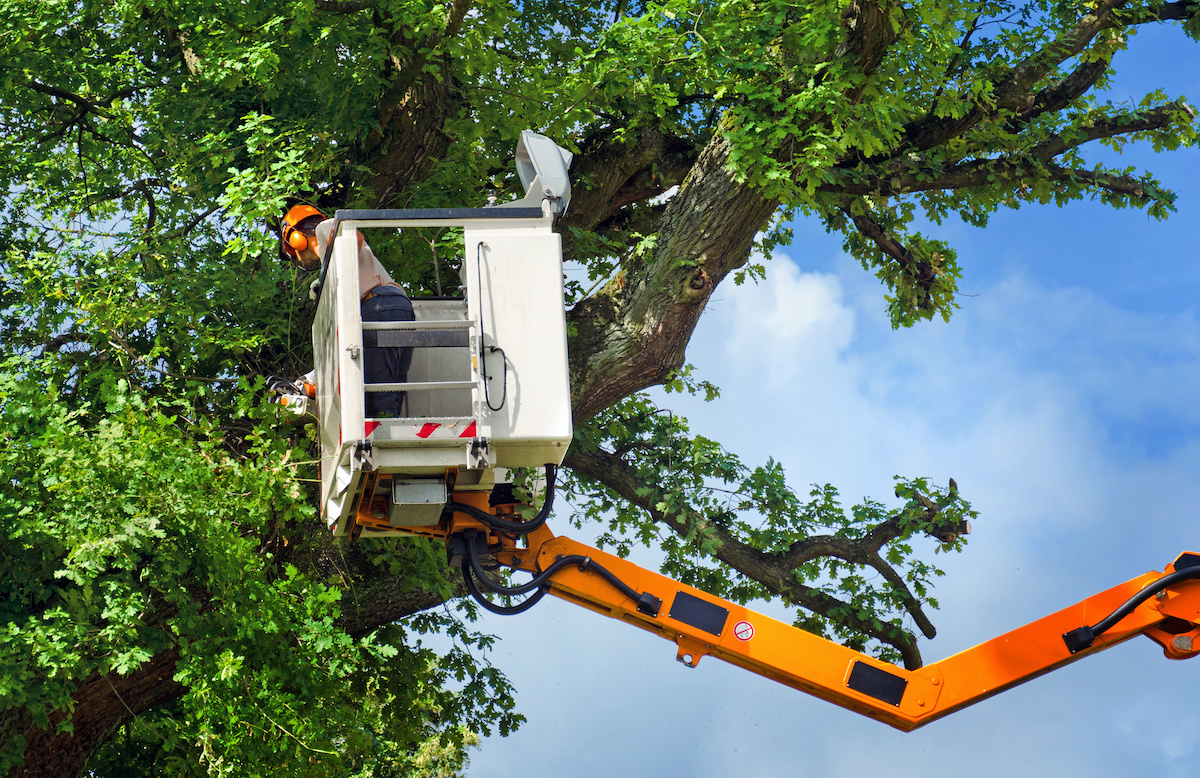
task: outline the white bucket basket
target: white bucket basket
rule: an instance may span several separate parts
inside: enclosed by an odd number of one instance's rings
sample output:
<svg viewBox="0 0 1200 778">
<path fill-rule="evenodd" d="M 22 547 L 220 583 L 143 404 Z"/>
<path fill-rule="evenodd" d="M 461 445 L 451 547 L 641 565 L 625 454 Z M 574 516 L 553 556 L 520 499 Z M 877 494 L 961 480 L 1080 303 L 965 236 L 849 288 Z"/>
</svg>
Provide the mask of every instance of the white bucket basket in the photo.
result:
<svg viewBox="0 0 1200 778">
<path fill-rule="evenodd" d="M 456 488 L 491 486 L 494 468 L 534 467 L 561 463 L 572 435 L 563 295 L 561 239 L 552 229 L 554 212 L 548 200 L 539 208 L 527 207 L 405 211 L 340 211 L 313 329 L 320 423 L 322 515 L 335 532 L 346 532 L 363 474 L 373 472 L 405 478 L 445 479 L 447 471 L 456 470 Z M 358 230 L 425 226 L 464 227 L 464 296 L 460 299 L 413 299 L 415 322 L 361 322 L 357 261 Z M 412 346 L 414 356 L 406 384 L 363 384 L 363 346 L 373 341 L 380 346 Z M 404 417 L 373 419 L 364 417 L 365 391 L 407 391 Z"/>
</svg>

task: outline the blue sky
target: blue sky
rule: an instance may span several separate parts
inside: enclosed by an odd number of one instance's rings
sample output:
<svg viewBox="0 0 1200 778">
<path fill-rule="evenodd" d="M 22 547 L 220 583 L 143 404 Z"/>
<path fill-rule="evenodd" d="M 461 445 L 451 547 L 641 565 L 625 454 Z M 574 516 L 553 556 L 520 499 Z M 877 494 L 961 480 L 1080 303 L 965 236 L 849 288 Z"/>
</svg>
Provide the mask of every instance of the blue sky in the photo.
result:
<svg viewBox="0 0 1200 778">
<path fill-rule="evenodd" d="M 865 496 L 888 499 L 894 474 L 954 479 L 981 514 L 965 553 L 936 559 L 948 573 L 938 584 L 937 638 L 921 645 L 927 662 L 943 658 L 1149 570 L 1160 570 L 1184 550 L 1200 551 L 1196 515 L 1200 500 L 1200 323 L 1197 314 L 1200 265 L 1194 229 L 1200 222 L 1200 151 L 1159 155 L 1134 148 L 1121 160 L 1150 169 L 1179 196 L 1178 212 L 1165 222 L 1091 203 L 1001 213 L 985 231 L 948 222 L 932 231 L 955 244 L 964 270 L 962 308 L 953 319 L 894 333 L 887 326 L 880 286 L 842 254 L 838 242 L 813 225 L 798 223 L 794 245 L 769 261 L 766 283 L 718 289 L 689 348 L 688 359 L 724 392 L 715 403 L 671 400 L 700 433 L 719 439 L 751 464 L 777 458 L 796 484 L 833 482 L 848 503 Z M 472 758 L 471 778 L 502 778 L 568 772 L 574 776 L 885 775 L 1186 775 L 1200 756 L 1200 713 L 1181 702 L 1195 686 L 1200 663 L 1166 661 L 1155 644 L 1139 638 L 906 735 L 707 657 L 694 671 L 675 663 L 673 644 L 549 598 L 530 612 L 510 619 L 488 616 L 482 626 L 503 636 L 494 657 L 519 689 L 518 703 L 530 722 L 513 737 L 488 739 Z M 1111 99 L 1138 96 L 1154 86 L 1200 101 L 1197 49 L 1175 27 L 1140 34 L 1119 62 Z M 557 520 L 557 531 L 591 542 Z"/>
</svg>

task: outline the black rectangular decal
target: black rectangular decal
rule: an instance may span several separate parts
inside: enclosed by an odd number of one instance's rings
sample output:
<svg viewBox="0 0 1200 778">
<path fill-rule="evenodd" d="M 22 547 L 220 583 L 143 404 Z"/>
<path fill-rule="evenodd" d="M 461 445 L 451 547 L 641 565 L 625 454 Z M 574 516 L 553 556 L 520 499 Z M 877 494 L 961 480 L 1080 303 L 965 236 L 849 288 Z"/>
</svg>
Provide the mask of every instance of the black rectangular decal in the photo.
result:
<svg viewBox="0 0 1200 778">
<path fill-rule="evenodd" d="M 1184 553 L 1173 563 L 1176 571 L 1190 568 L 1200 566 L 1200 556 L 1189 553 Z"/>
<path fill-rule="evenodd" d="M 682 591 L 678 591 L 673 601 L 669 615 L 672 618 L 717 636 L 721 635 L 729 613 L 727 609 Z"/>
<path fill-rule="evenodd" d="M 853 666 L 847 682 L 848 687 L 892 705 L 898 706 L 902 698 L 907 685 L 907 679 L 895 675 L 871 665 L 862 662 L 856 661 Z"/>
</svg>

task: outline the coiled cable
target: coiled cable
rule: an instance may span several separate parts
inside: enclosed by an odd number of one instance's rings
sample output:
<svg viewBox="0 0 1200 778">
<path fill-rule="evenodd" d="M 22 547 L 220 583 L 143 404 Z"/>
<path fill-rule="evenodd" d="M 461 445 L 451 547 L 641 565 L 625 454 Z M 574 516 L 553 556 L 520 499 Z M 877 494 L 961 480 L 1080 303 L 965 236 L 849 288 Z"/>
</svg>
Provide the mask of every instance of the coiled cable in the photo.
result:
<svg viewBox="0 0 1200 778">
<path fill-rule="evenodd" d="M 571 555 L 561 557 L 526 583 L 511 587 L 496 583 L 487 576 L 479 557 L 476 531 L 470 529 L 464 533 L 469 564 L 462 564 L 464 577 L 468 591 L 485 609 L 501 615 L 512 615 L 528 609 L 548 592 L 551 577 L 566 566 L 577 564 L 582 571 L 593 570 L 625 596 L 634 601 L 639 612 L 656 617 L 662 600 L 647 593 L 639 593 L 622 581 L 613 573 L 587 556 Z M 491 592 L 505 596 L 516 596 L 537 590 L 535 594 L 515 606 L 500 606 L 486 599 L 479 588 L 480 584 Z"/>
</svg>

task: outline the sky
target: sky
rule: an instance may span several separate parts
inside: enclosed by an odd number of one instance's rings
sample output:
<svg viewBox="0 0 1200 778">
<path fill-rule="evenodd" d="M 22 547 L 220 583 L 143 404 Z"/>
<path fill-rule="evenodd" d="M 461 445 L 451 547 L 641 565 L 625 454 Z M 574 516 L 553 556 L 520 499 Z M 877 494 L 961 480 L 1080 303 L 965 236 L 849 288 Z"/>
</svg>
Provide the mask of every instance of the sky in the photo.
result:
<svg viewBox="0 0 1200 778">
<path fill-rule="evenodd" d="M 1200 262 L 1192 227 L 1200 222 L 1200 151 L 1156 155 L 1134 148 L 1120 159 L 1154 171 L 1179 196 L 1178 212 L 1165 222 L 1091 202 L 1002 212 L 983 230 L 948 222 L 929 231 L 955 245 L 964 269 L 959 310 L 949 323 L 934 322 L 897 332 L 887 326 L 882 288 L 816 226 L 799 221 L 793 245 L 770 258 L 763 284 L 719 287 L 689 347 L 688 361 L 723 390 L 719 401 L 663 400 L 691 421 L 693 431 L 720 440 L 752 466 L 773 457 L 784 465 L 793 484 L 833 483 L 849 505 L 866 496 L 888 501 L 894 474 L 955 480 L 980 514 L 963 554 L 932 557 L 933 540 L 923 550 L 946 571 L 934 593 L 942 606 L 930 614 L 940 634 L 920 644 L 927 663 L 946 657 L 1148 571 L 1161 570 L 1185 550 L 1200 552 L 1196 514 L 1200 501 L 1200 326 L 1197 308 Z M 508 618 L 486 614 L 479 626 L 503 638 L 492 657 L 515 685 L 527 725 L 508 738 L 492 736 L 472 756 L 469 778 L 514 778 L 570 772 L 571 776 L 780 776 L 1079 775 L 1190 775 L 1200 755 L 1200 710 L 1180 702 L 1194 695 L 1200 663 L 1167 661 L 1156 644 L 1141 637 L 906 734 L 713 659 L 691 670 L 676 662 L 673 643 L 547 597 L 528 613 Z M 1173 28 L 1140 34 L 1120 60 L 1110 97 L 1119 100 L 1158 87 L 1200 101 L 1200 50 Z M 556 532 L 593 542 L 558 518 Z"/>
</svg>

